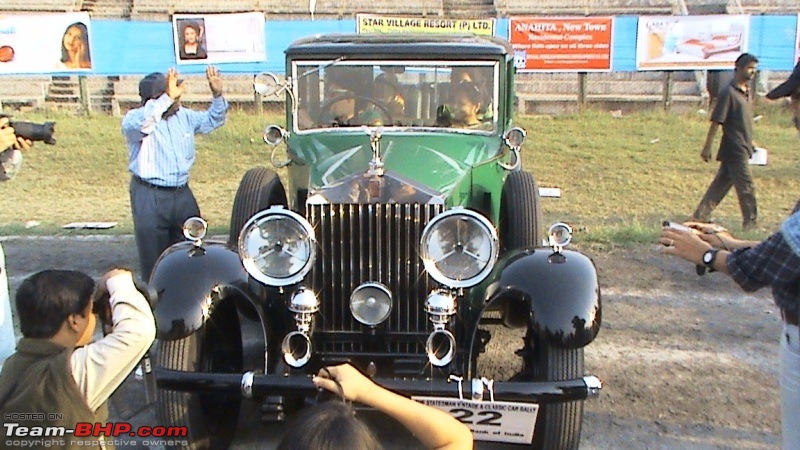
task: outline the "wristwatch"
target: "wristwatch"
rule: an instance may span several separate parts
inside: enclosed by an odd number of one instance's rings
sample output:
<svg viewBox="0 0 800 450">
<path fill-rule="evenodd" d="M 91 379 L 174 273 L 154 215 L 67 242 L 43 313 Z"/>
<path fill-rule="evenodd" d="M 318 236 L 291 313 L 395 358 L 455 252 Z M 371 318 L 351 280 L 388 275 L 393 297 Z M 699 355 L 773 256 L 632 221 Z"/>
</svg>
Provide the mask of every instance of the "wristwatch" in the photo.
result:
<svg viewBox="0 0 800 450">
<path fill-rule="evenodd" d="M 702 259 L 703 263 L 710 271 L 714 271 L 714 263 L 716 259 L 718 253 L 718 249 L 714 248 L 708 250 L 703 254 Z"/>
</svg>

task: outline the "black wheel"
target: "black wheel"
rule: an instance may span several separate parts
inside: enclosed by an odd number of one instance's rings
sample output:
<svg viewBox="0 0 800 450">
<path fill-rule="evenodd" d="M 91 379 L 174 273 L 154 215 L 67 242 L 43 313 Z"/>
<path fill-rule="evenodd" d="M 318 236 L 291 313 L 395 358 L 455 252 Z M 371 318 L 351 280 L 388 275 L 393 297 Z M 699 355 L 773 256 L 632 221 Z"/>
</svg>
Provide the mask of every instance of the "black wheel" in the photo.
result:
<svg viewBox="0 0 800 450">
<path fill-rule="evenodd" d="M 501 201 L 499 231 L 502 248 L 506 251 L 519 248 L 542 246 L 542 217 L 539 192 L 537 184 L 532 174 L 525 171 L 514 171 L 509 174 L 503 187 Z"/>
<path fill-rule="evenodd" d="M 512 450 L 524 448 L 539 450 L 575 450 L 579 448 L 583 414 L 583 401 L 541 404 L 535 424 L 533 441 L 530 445 L 514 444 L 492 443 L 490 447 L 477 447 L 495 450 Z M 542 342 L 537 338 L 531 338 L 530 329 L 524 337 L 525 348 L 517 352 L 522 358 L 520 371 L 507 380 L 518 382 L 556 381 L 580 378 L 584 376 L 584 348 L 572 349 L 561 348 Z M 483 356 L 481 374 L 488 373 L 501 380 L 506 379 L 504 375 L 514 368 L 515 362 L 492 360 L 492 352 L 488 351 Z M 499 340 L 488 345 L 509 346 L 515 338 L 523 338 L 509 329 L 492 330 L 492 341 Z"/>
<path fill-rule="evenodd" d="M 274 171 L 261 167 L 256 167 L 247 171 L 240 182 L 234 201 L 231 216 L 228 244 L 233 247 L 237 244 L 240 231 L 246 222 L 255 214 L 274 205 L 280 205 L 287 206 L 287 200 L 285 190 L 278 176 Z"/>
<path fill-rule="evenodd" d="M 180 444 L 180 439 L 175 440 L 178 444 L 170 448 L 189 449 L 224 449 L 229 446 L 237 426 L 241 404 L 241 395 L 224 393 L 204 394 L 157 389 L 156 410 L 159 425 L 186 427 L 188 447 Z M 243 373 L 242 342 L 236 310 L 232 303 L 223 304 L 213 312 L 213 320 L 209 319 L 200 330 L 182 339 L 171 341 L 159 341 L 159 347 L 156 359 L 156 366 L 168 369 L 196 372 Z"/>
<path fill-rule="evenodd" d="M 543 404 L 539 411 L 534 432 L 533 448 L 543 450 L 562 450 L 579 449 L 583 412 L 583 401 L 572 402 Z M 571 349 L 556 347 L 547 343 L 535 342 L 533 346 L 532 364 L 530 368 L 534 381 L 555 381 L 580 378 L 584 375 L 584 355 L 583 348 Z"/>
</svg>

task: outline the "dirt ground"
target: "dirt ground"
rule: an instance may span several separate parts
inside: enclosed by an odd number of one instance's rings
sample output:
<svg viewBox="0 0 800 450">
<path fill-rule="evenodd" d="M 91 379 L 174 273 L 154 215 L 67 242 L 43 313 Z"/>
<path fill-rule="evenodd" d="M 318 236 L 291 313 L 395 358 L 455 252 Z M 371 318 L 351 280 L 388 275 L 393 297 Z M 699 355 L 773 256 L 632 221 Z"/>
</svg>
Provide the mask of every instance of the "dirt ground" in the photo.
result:
<svg viewBox="0 0 800 450">
<path fill-rule="evenodd" d="M 778 355 L 777 337 L 780 330 L 780 317 L 768 291 L 746 294 L 737 289 L 727 277 L 717 274 L 698 277 L 692 265 L 661 253 L 656 245 L 642 245 L 608 252 L 586 250 L 597 266 L 602 289 L 603 323 L 599 336 L 586 350 L 586 371 L 599 377 L 605 383 L 600 397 L 586 403 L 582 443 L 583 449 L 764 449 L 779 448 Z M 109 266 L 121 264 L 136 267 L 135 247 L 131 237 L 47 238 L 6 238 L 0 242 L 5 250 L 12 291 L 27 275 L 44 268 L 70 268 L 85 271 L 98 278 Z M 131 377 L 112 399 L 112 413 L 118 418 L 145 425 L 154 425 L 152 407 L 144 403 L 143 384 Z M 248 430 L 236 443 L 235 448 L 264 448 L 264 434 L 275 432 Z M 129 448 L 144 448 L 141 442 Z"/>
</svg>

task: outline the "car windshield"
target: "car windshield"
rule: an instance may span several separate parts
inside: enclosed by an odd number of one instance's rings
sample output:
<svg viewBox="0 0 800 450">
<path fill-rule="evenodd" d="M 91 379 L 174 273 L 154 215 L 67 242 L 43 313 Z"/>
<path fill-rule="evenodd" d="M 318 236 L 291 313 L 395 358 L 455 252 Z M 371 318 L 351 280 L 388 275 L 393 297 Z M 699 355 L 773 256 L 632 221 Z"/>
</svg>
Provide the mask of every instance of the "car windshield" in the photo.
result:
<svg viewBox="0 0 800 450">
<path fill-rule="evenodd" d="M 442 128 L 467 132 L 485 133 L 494 131 L 496 127 L 498 88 L 498 64 L 493 62 L 381 61 L 337 61 L 297 61 L 293 63 L 294 96 L 297 100 L 293 118 L 295 130 L 327 129 L 335 127 L 359 127 L 364 126 Z"/>
</svg>

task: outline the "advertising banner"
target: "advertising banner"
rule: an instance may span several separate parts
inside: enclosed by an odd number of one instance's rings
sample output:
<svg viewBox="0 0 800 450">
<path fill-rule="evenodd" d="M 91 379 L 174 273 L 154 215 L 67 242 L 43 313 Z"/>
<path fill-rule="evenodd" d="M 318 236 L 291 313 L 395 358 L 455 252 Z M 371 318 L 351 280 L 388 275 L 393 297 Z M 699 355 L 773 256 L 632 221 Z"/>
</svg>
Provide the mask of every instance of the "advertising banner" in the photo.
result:
<svg viewBox="0 0 800 450">
<path fill-rule="evenodd" d="M 494 35 L 495 29 L 495 19 L 454 19 L 411 17 L 397 17 L 369 14 L 357 14 L 357 33 L 393 34 L 398 33 L 424 33 L 447 34 L 461 34 L 465 33 L 488 36 Z"/>
<path fill-rule="evenodd" d="M 747 50 L 750 20 L 748 15 L 711 15 L 707 16 L 641 16 L 638 23 L 637 38 L 637 70 L 688 70 L 711 69 L 730 69 L 739 55 Z"/>
<path fill-rule="evenodd" d="M 265 19 L 263 13 L 254 12 L 250 13 L 210 14 L 201 15 L 193 14 L 173 14 L 173 32 L 176 60 L 178 64 L 206 64 L 252 62 L 262 62 L 266 60 L 264 23 Z"/>
<path fill-rule="evenodd" d="M 90 71 L 92 67 L 92 55 L 90 42 L 91 30 L 90 18 L 87 12 L 70 13 L 17 15 L 0 15 L 0 74 L 23 73 L 50 73 Z"/>
<path fill-rule="evenodd" d="M 509 27 L 509 40 L 515 51 L 515 64 L 519 72 L 548 71 L 558 72 L 581 71 L 611 71 L 611 58 L 613 17 L 566 17 L 562 18 L 540 17 L 511 17 Z"/>
</svg>

